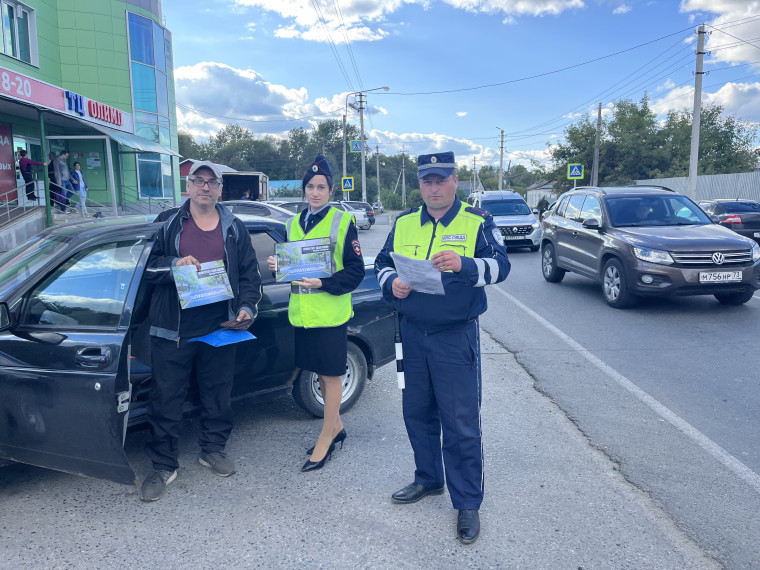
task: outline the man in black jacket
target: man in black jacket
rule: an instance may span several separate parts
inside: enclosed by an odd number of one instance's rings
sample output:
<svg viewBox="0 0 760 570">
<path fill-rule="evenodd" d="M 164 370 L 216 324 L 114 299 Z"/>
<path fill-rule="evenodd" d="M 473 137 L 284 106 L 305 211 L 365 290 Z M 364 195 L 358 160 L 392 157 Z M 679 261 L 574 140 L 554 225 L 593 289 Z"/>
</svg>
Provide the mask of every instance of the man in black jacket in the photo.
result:
<svg viewBox="0 0 760 570">
<path fill-rule="evenodd" d="M 165 222 L 156 240 L 145 275 L 154 286 L 150 307 L 151 358 L 153 381 L 148 411 L 152 435 L 147 451 L 155 470 L 143 483 L 139 496 L 145 501 L 157 501 L 177 475 L 179 435 L 183 406 L 193 370 L 197 381 L 201 406 L 200 463 L 222 477 L 235 472 L 234 462 L 225 455 L 224 449 L 232 429 L 231 395 L 235 361 L 235 344 L 213 347 L 203 342 L 189 342 L 217 330 L 224 321 L 237 321 L 240 328 L 247 328 L 257 316 L 257 305 L 261 297 L 261 280 L 256 257 L 245 225 L 217 202 L 221 193 L 222 175 L 217 164 L 199 160 L 190 170 L 186 186 L 189 198 L 181 207 L 161 213 L 156 220 Z M 229 300 L 181 309 L 172 271 L 173 267 L 193 265 L 200 270 L 200 264 L 222 259 L 235 297 Z"/>
</svg>

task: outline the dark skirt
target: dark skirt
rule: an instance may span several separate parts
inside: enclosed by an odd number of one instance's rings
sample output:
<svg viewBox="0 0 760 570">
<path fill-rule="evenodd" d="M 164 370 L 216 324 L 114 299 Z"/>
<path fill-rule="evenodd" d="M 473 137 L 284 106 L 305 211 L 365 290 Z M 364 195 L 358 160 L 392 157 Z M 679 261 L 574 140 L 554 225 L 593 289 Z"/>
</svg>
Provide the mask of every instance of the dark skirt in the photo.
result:
<svg viewBox="0 0 760 570">
<path fill-rule="evenodd" d="M 347 323 L 336 327 L 320 328 L 309 328 L 295 327 L 295 360 L 296 366 L 325 376 L 341 376 L 345 374 L 347 358 Z"/>
</svg>

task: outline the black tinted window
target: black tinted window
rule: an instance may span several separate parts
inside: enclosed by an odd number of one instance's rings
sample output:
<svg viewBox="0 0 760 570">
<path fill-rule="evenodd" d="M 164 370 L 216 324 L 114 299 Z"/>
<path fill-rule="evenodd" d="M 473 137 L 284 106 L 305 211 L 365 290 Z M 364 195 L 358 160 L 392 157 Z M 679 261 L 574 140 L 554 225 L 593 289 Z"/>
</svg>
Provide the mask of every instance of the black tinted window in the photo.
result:
<svg viewBox="0 0 760 570">
<path fill-rule="evenodd" d="M 267 283 L 274 282 L 274 277 L 269 269 L 267 261 L 267 257 L 274 255 L 275 245 L 275 239 L 265 232 L 255 232 L 250 234 L 252 245 L 255 251 L 259 267 L 259 271 L 261 275 L 262 283 Z"/>
<path fill-rule="evenodd" d="M 760 203 L 752 201 L 737 201 L 735 202 L 721 202 L 720 204 L 725 212 L 760 212 Z"/>
</svg>

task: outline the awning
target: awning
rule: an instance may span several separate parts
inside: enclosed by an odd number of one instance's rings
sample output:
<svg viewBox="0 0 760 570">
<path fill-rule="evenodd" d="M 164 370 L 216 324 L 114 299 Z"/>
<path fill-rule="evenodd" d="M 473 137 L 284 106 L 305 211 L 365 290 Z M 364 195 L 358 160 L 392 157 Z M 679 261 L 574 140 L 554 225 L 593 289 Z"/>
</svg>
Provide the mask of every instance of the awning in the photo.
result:
<svg viewBox="0 0 760 570">
<path fill-rule="evenodd" d="M 79 120 L 85 126 L 93 128 L 108 136 L 120 144 L 133 149 L 139 152 L 163 154 L 180 157 L 180 154 L 169 148 L 131 133 L 109 128 L 98 124 Z"/>
</svg>

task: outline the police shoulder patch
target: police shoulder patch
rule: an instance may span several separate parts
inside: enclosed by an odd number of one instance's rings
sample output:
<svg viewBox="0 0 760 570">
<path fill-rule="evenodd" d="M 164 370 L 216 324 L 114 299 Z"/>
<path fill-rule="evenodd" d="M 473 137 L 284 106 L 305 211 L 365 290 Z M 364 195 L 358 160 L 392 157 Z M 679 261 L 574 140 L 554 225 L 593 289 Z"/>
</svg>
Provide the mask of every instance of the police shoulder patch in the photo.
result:
<svg viewBox="0 0 760 570">
<path fill-rule="evenodd" d="M 499 245 L 504 246 L 504 240 L 503 236 L 498 228 L 493 228 L 492 230 L 492 234 L 494 238 L 494 239 Z"/>
<path fill-rule="evenodd" d="M 352 243 L 352 247 L 355 252 L 358 256 L 362 256 L 360 244 L 358 240 L 353 240 Z"/>
<path fill-rule="evenodd" d="M 477 208 L 473 206 L 469 206 L 464 210 L 471 213 L 474 213 L 484 218 L 484 219 L 488 219 L 492 215 L 490 213 L 484 210 Z"/>
</svg>

